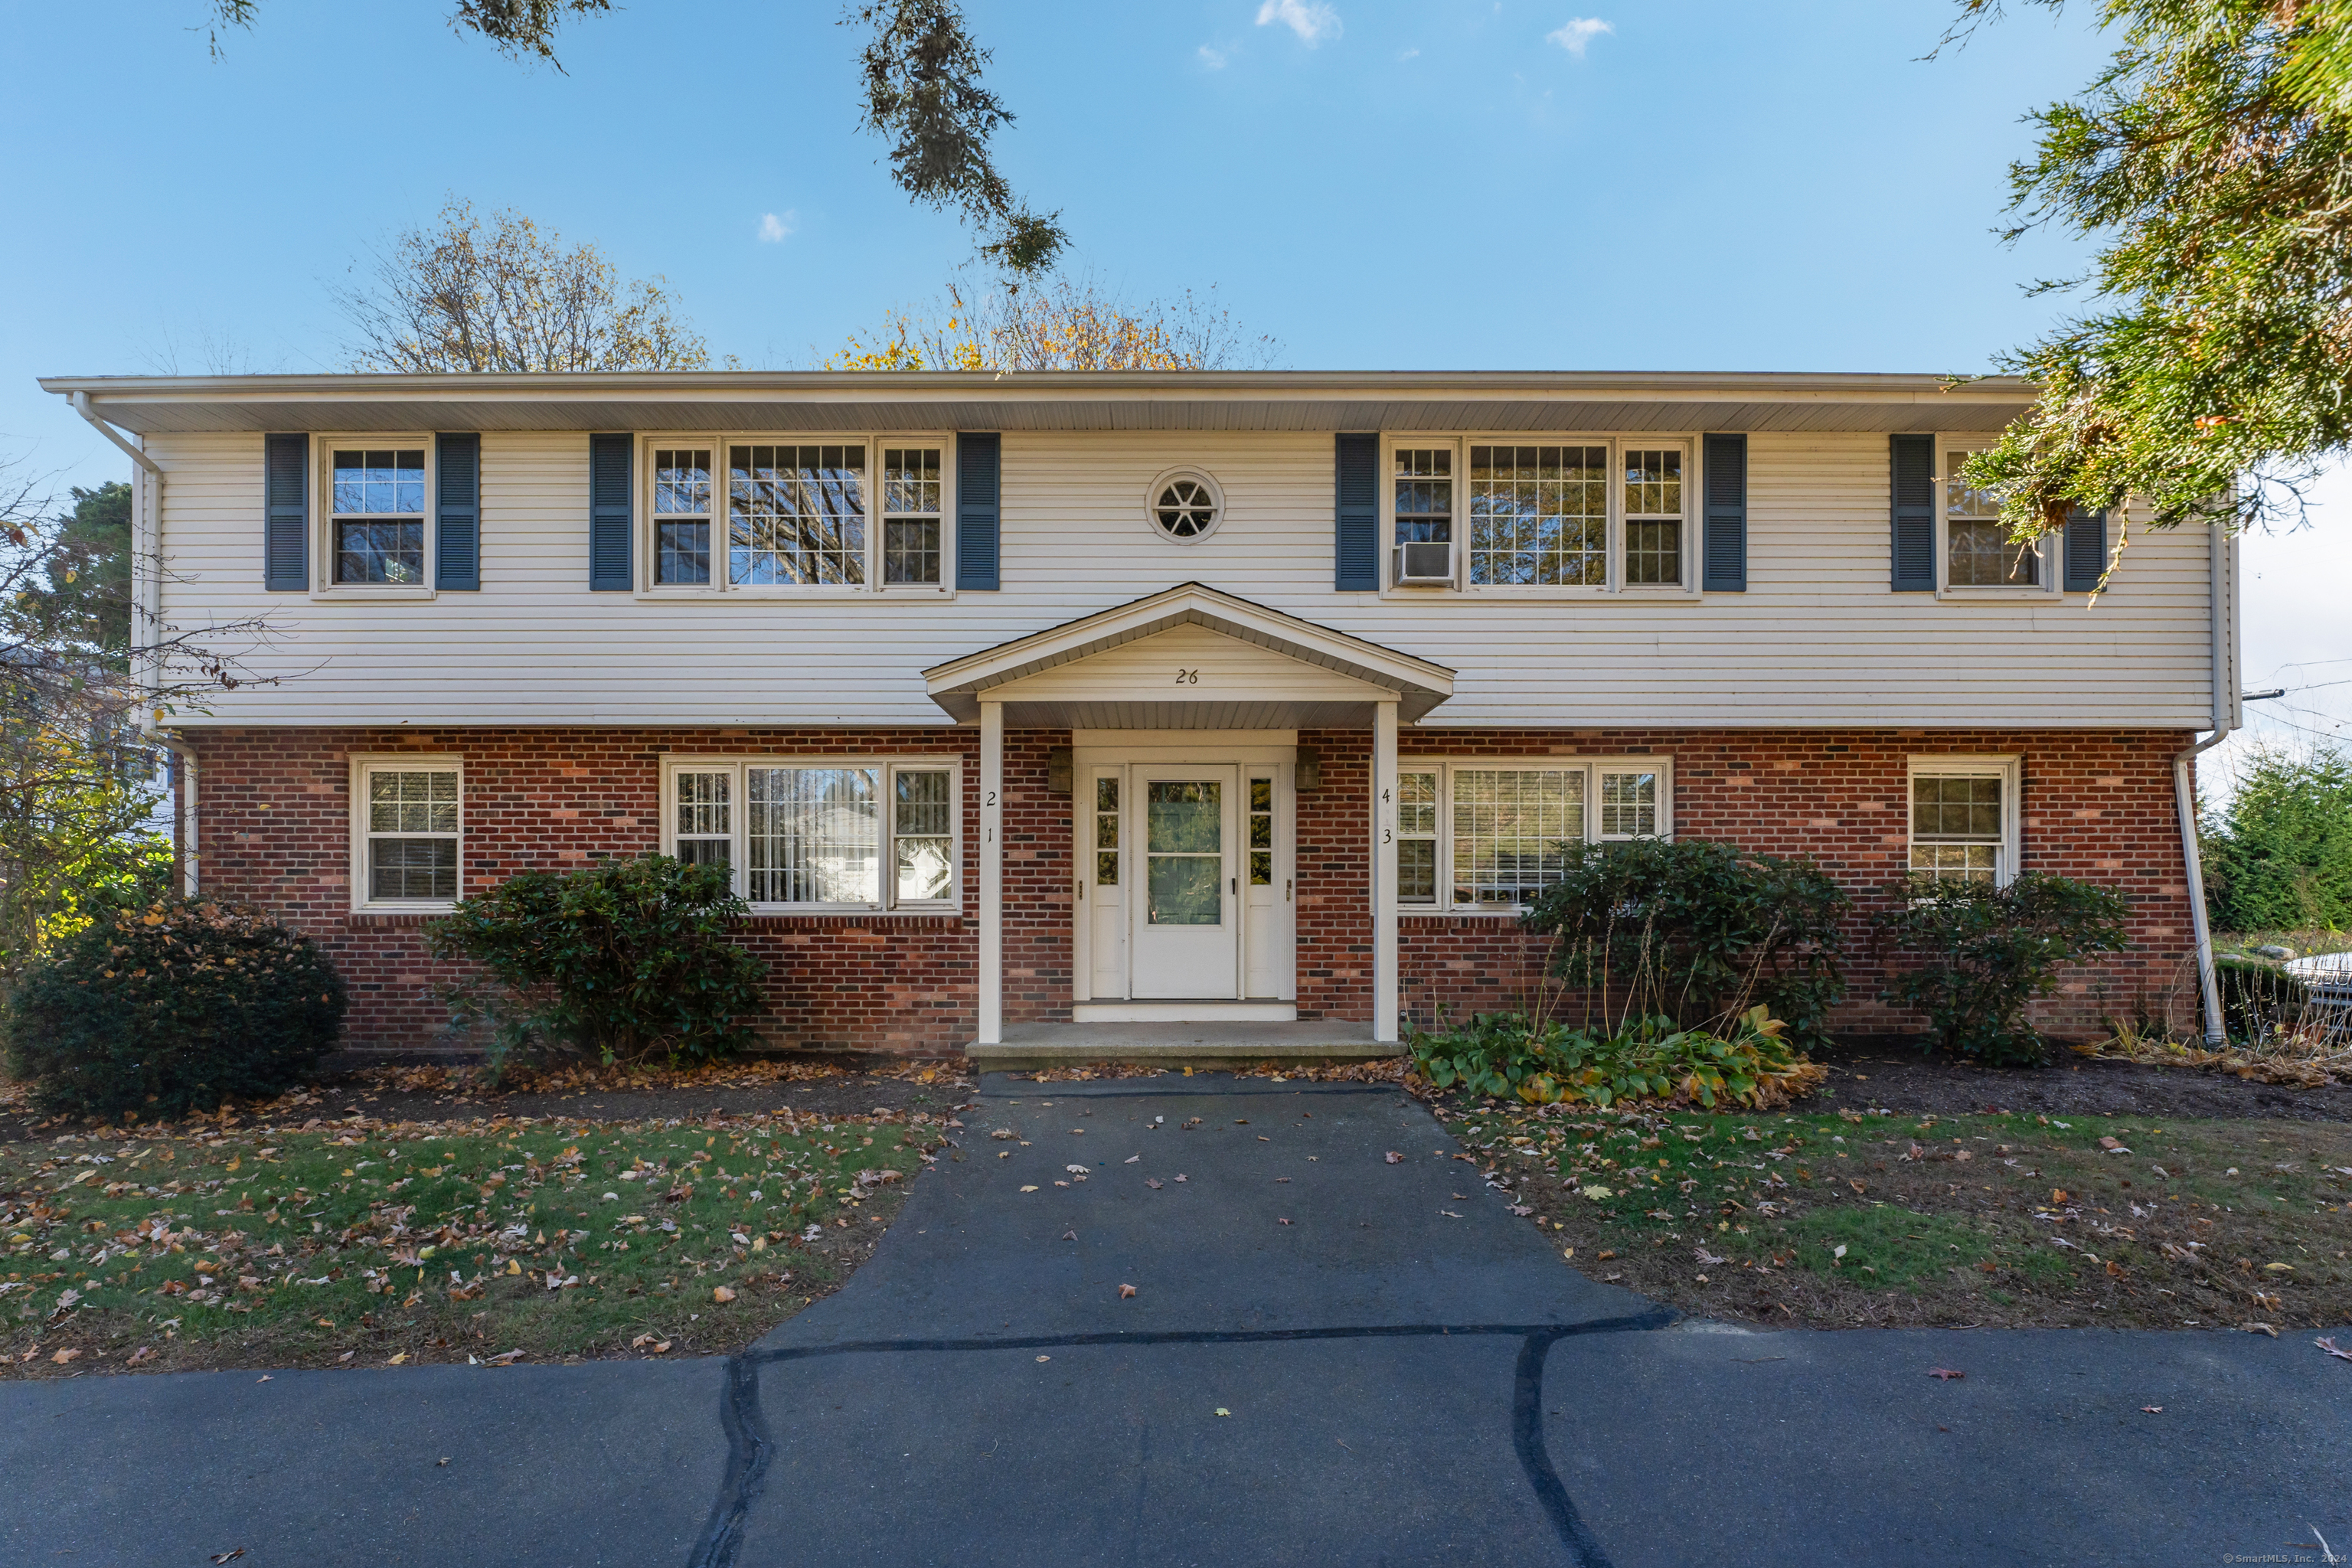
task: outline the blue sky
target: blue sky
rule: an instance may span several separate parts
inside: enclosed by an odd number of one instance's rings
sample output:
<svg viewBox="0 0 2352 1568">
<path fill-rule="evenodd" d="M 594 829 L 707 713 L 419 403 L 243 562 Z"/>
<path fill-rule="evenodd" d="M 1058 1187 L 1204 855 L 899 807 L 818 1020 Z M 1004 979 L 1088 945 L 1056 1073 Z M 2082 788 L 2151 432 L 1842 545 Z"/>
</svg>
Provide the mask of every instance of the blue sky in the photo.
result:
<svg viewBox="0 0 2352 1568">
<path fill-rule="evenodd" d="M 2007 162 L 2027 146 L 2021 111 L 2079 87 L 2105 53 L 2080 7 L 2061 19 L 2029 7 L 1960 50 L 1925 59 L 1953 10 L 1944 0 L 1162 0 L 1147 5 L 966 0 L 973 33 L 996 53 L 989 79 L 1020 119 L 1000 140 L 1001 166 L 1033 204 L 1064 211 L 1079 265 L 1133 299 L 1210 287 L 1247 330 L 1274 333 L 1290 367 L 1973 371 L 2042 328 L 2054 307 L 2019 285 L 2069 269 L 2078 252 L 2059 240 L 1999 243 Z M 714 350 L 777 369 L 811 363 L 894 306 L 930 298 L 971 250 L 953 219 L 909 207 L 856 126 L 856 41 L 835 0 L 643 0 L 564 28 L 562 73 L 515 65 L 445 25 L 446 0 L 260 0 L 257 26 L 205 52 L 206 0 L 129 0 L 107 6 L 0 0 L 16 60 L 0 142 L 17 212 L 47 215 L 0 254 L 0 452 L 68 483 L 114 477 L 124 464 L 30 379 L 44 373 L 341 369 L 345 333 L 330 292 L 400 226 L 429 220 L 447 194 L 520 208 L 569 238 L 595 239 L 627 274 L 664 273 Z M 2352 483 L 2332 483 L 2316 536 L 2250 542 L 2249 679 L 2328 658 L 2352 679 L 2341 611 L 2296 599 L 2316 572 L 2352 576 Z M 2327 725 L 2352 719 L 2351 685 L 2305 694 Z"/>
</svg>

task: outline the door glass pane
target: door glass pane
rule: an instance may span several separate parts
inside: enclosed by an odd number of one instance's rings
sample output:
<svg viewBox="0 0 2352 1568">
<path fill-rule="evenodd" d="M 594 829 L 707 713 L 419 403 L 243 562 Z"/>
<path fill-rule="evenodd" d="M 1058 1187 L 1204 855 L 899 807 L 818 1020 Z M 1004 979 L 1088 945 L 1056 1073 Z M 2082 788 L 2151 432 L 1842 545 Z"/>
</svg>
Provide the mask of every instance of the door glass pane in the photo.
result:
<svg viewBox="0 0 2352 1568">
<path fill-rule="evenodd" d="M 1222 833 L 1222 788 L 1219 781 L 1157 781 L 1147 784 L 1146 834 L 1148 921 L 1156 925 L 1216 925 L 1222 923 L 1223 868 Z"/>
<path fill-rule="evenodd" d="M 1097 779 L 1095 811 L 1096 878 L 1098 886 L 1117 886 L 1119 880 L 1118 797 L 1119 781 L 1116 776 Z"/>
<path fill-rule="evenodd" d="M 1150 924 L 1216 926 L 1222 922 L 1222 857 L 1204 856 L 1152 856 L 1149 858 L 1149 920 Z"/>
<path fill-rule="evenodd" d="M 1273 879 L 1273 780 L 1269 778 L 1254 778 L 1249 781 L 1247 838 L 1249 879 L 1252 886 L 1270 886 Z"/>
<path fill-rule="evenodd" d="M 1152 853 L 1222 853 L 1221 784 L 1218 781 L 1192 781 L 1184 782 L 1151 782 L 1147 788 L 1147 850 Z"/>
</svg>

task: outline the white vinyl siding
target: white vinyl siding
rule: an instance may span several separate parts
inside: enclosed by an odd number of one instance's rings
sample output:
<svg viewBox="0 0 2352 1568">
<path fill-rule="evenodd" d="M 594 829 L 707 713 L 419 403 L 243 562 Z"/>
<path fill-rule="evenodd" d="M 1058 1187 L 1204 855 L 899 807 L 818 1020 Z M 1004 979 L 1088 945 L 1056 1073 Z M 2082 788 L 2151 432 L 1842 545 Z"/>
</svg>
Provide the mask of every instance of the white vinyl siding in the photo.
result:
<svg viewBox="0 0 2352 1568">
<path fill-rule="evenodd" d="M 955 760 L 751 757 L 673 760 L 665 767 L 663 851 L 686 860 L 730 866 L 735 891 L 759 911 L 911 909 L 937 910 L 957 907 L 960 857 L 960 763 Z"/>
<path fill-rule="evenodd" d="M 161 614 L 184 627 L 266 616 L 275 636 L 244 657 L 241 686 L 174 720 L 182 725 L 408 725 L 946 726 L 920 671 L 1190 579 L 1455 670 L 1454 695 L 1420 727 L 1609 727 L 2205 728 L 2212 721 L 2207 540 L 2202 530 L 2140 531 L 2098 605 L 2029 591 L 1957 599 L 1888 592 L 1888 439 L 1878 434 L 1755 433 L 1749 439 L 1748 593 L 1582 595 L 1574 606 L 1493 594 L 1349 595 L 1332 591 L 1333 450 L 1328 432 L 1009 431 L 1003 436 L 1002 593 L 803 593 L 787 615 L 756 595 L 689 589 L 632 597 L 588 591 L 585 434 L 486 431 L 481 437 L 482 591 L 403 602 L 371 592 L 331 600 L 265 593 L 261 576 L 263 438 L 258 435 L 156 435 L 147 446 L 165 469 Z M 1133 519 L 1152 476 L 1187 463 L 1216 473 L 1227 502 L 1218 531 L 1181 551 Z M 715 438 L 662 436 L 661 447 L 715 447 Z"/>
<path fill-rule="evenodd" d="M 1559 879 L 1575 845 L 1671 834 L 1671 772 L 1665 758 L 1566 759 L 1540 757 L 1466 761 L 1400 760 L 1397 817 L 1399 906 L 1404 910 L 1515 912 Z"/>
</svg>

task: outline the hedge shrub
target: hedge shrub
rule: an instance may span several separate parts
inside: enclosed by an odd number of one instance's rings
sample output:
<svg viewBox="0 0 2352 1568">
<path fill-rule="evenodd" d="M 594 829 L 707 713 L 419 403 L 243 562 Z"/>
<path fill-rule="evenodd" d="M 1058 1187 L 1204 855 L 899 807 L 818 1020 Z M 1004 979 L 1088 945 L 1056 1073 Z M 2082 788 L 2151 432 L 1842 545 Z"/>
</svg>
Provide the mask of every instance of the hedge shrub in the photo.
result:
<svg viewBox="0 0 2352 1568">
<path fill-rule="evenodd" d="M 2097 885 L 2048 874 L 2027 872 L 2001 889 L 1986 882 L 1914 878 L 1889 889 L 1892 905 L 1874 920 L 1880 934 L 1912 961 L 1908 972 L 1899 972 L 1881 997 L 1928 1015 L 1932 1044 L 1996 1065 L 2036 1065 L 2047 1059 L 2044 1041 L 2023 1019 L 2028 1003 L 2054 990 L 2058 967 L 2095 954 L 2124 950 L 2129 904 L 2121 895 Z"/>
<path fill-rule="evenodd" d="M 1663 1016 L 1685 1027 L 1723 1026 L 1758 1003 L 1764 1005 L 1800 1043 L 1823 1041 L 1829 1015 L 1846 992 L 1838 957 L 1848 899 L 1833 880 L 1809 862 L 1746 852 L 1733 846 L 1696 839 L 1643 840 L 1570 847 L 1565 876 L 1536 899 L 1521 921 L 1525 928 L 1561 938 L 1556 969 L 1570 984 L 1601 990 L 1602 1017 Z"/>
<path fill-rule="evenodd" d="M 163 1118 L 216 1106 L 229 1097 L 268 1097 L 286 1090 L 338 1041 L 346 1007 L 342 980 L 313 943 L 247 907 L 175 898 L 108 912 L 29 965 L 8 998 L 4 1019 L 10 1071 L 30 1086 L 35 1103 L 47 1111 Z"/>
<path fill-rule="evenodd" d="M 509 992 L 503 1000 L 458 995 L 458 1021 L 487 1019 L 498 1026 L 492 1065 L 526 1047 L 575 1048 L 593 1053 L 607 1064 L 666 1056 L 671 1060 L 709 1058 L 739 1050 L 751 1040 L 744 1020 L 762 1011 L 765 963 L 730 940 L 731 928 L 750 910 L 732 890 L 730 868 L 654 856 L 606 861 L 565 873 L 524 872 L 458 907 L 430 929 L 435 953 L 478 962 Z"/>
</svg>

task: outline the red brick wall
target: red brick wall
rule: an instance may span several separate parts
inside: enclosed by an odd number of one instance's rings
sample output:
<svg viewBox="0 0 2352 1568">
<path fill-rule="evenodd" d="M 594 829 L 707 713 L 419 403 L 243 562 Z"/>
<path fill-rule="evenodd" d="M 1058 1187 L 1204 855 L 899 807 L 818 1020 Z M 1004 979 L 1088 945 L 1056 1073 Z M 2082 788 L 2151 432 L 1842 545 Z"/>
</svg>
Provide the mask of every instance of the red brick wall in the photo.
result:
<svg viewBox="0 0 2352 1568">
<path fill-rule="evenodd" d="M 2144 1008 L 2186 1026 L 2196 1019 L 2192 925 L 2169 763 L 2192 737 L 2174 731 L 1608 731 L 1406 732 L 1400 757 L 1666 754 L 1674 759 L 1675 835 L 1729 842 L 1758 852 L 1813 858 L 1856 898 L 1846 964 L 1851 990 L 1838 1026 L 1856 1032 L 1917 1028 L 1921 1021 L 1876 1001 L 1886 976 L 1867 939 L 1867 920 L 1907 866 L 1907 760 L 1916 754 L 2016 754 L 2021 758 L 2022 867 L 2111 885 L 2131 899 L 2130 951 L 2063 975 L 2060 993 L 2035 1005 L 2036 1025 L 2065 1038 L 2096 1033 L 2102 1017 L 2128 1019 Z M 1410 1018 L 1426 1025 L 1441 1004 L 1453 1016 L 1528 1008 L 1538 995 L 1542 953 L 1507 921 L 1484 917 L 1407 917 L 1401 934 L 1401 1002 Z"/>
<path fill-rule="evenodd" d="M 965 859 L 963 915 L 754 916 L 744 939 L 772 964 L 771 1012 L 760 1027 L 778 1046 L 938 1051 L 967 1042 L 976 1030 L 978 738 L 971 730 L 221 730 L 189 735 L 202 760 L 201 831 L 205 890 L 261 905 L 320 942 L 352 986 L 351 1043 L 370 1047 L 432 1048 L 445 1022 L 436 992 L 459 972 L 426 957 L 422 917 L 350 913 L 350 755 L 408 750 L 466 759 L 466 890 L 474 893 L 524 868 L 561 868 L 656 848 L 659 764 L 663 753 L 788 755 L 950 753 L 964 759 Z M 2171 732 L 1407 731 L 1403 756 L 1665 753 L 1675 758 L 1675 831 L 1774 853 L 1812 856 L 1858 894 L 1863 914 L 1904 866 L 1906 758 L 1916 752 L 2019 752 L 2023 758 L 2025 866 L 2116 884 L 2135 900 L 2134 951 L 2079 975 L 2040 1013 L 2044 1026 L 2071 1034 L 2165 1000 L 2186 1020 L 2189 917 L 2168 767 L 2186 738 Z M 1368 903 L 1370 731 L 1326 731 L 1298 736 L 1320 756 L 1322 785 L 1297 797 L 1298 995 L 1302 1016 L 1370 1018 L 1373 935 Z M 1009 1022 L 1067 1019 L 1073 977 L 1071 798 L 1048 790 L 1047 754 L 1066 731 L 1010 731 L 1005 743 L 1005 1016 Z M 1507 920 L 1422 915 L 1403 921 L 1400 968 L 1408 1018 L 1525 1006 L 1535 991 L 1536 960 Z M 1858 959 L 1844 1026 L 1860 1030 L 1906 1026 L 1873 998 L 1881 976 Z"/>
</svg>

